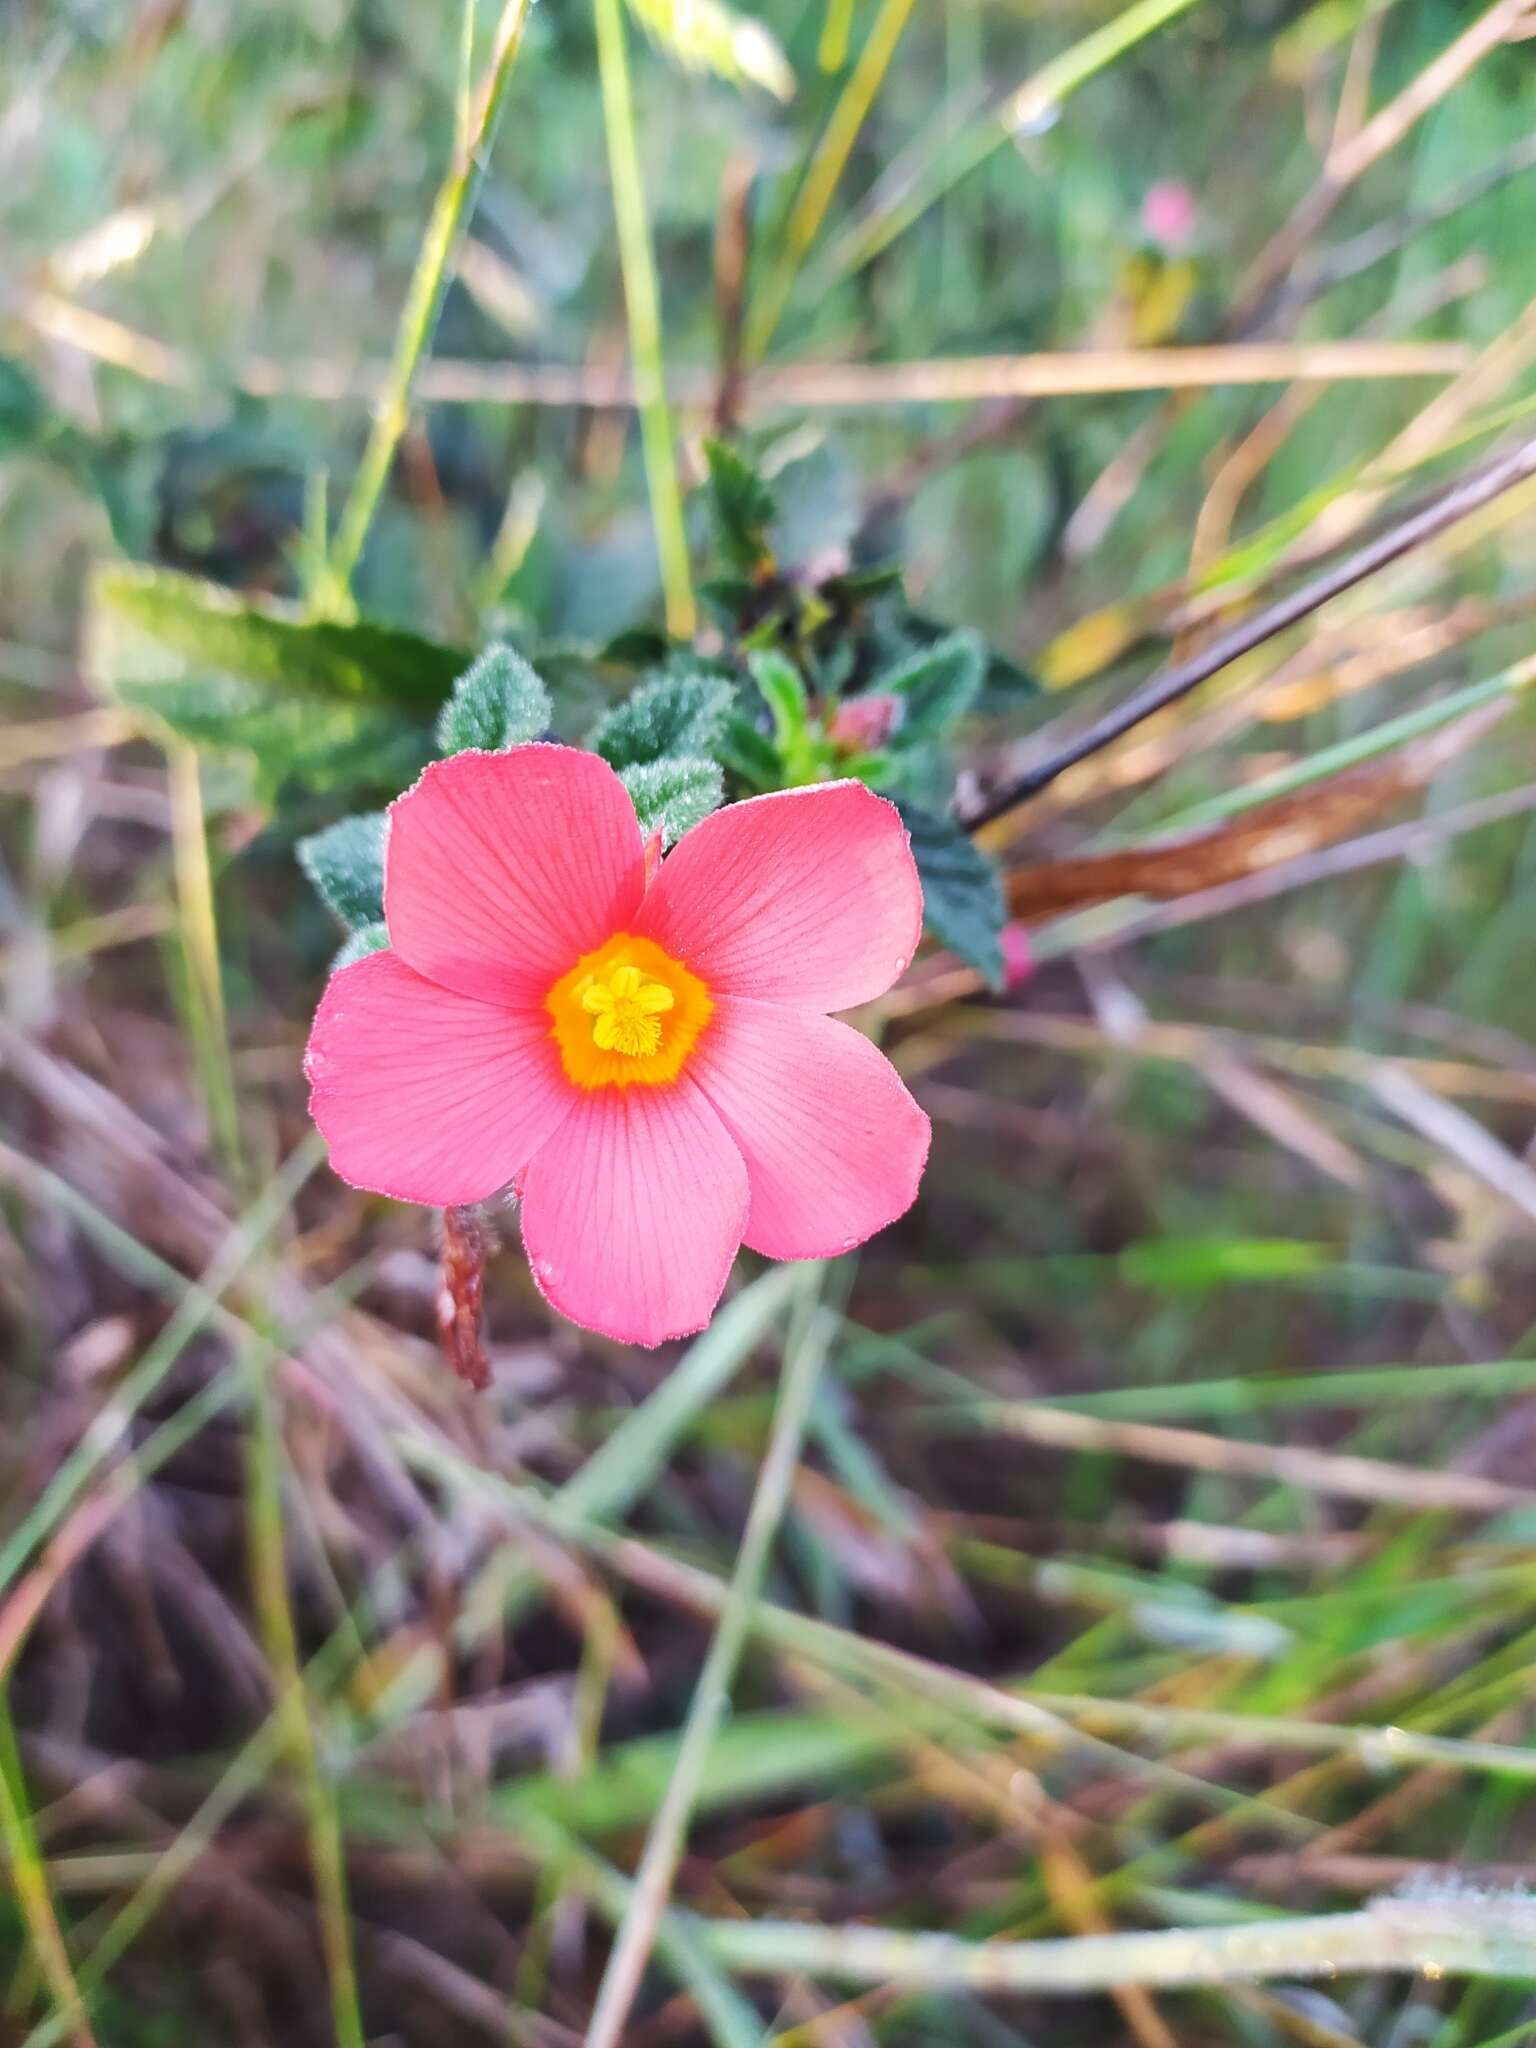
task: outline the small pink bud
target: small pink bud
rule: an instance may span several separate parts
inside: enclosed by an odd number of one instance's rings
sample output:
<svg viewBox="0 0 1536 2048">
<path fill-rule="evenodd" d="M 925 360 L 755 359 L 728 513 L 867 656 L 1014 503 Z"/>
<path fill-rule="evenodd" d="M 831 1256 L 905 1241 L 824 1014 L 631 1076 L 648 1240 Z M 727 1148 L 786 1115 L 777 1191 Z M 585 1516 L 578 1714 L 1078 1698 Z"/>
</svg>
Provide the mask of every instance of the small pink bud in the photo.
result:
<svg viewBox="0 0 1536 2048">
<path fill-rule="evenodd" d="M 1014 991 L 1023 985 L 1033 974 L 1035 963 L 1028 927 L 1016 921 L 1006 925 L 1001 933 L 1000 940 L 1004 963 L 1005 986 L 1007 990 Z"/>
<path fill-rule="evenodd" d="M 1180 253 L 1193 238 L 1199 210 L 1190 188 L 1181 181 L 1159 181 L 1151 186 L 1144 195 L 1140 215 L 1141 229 L 1149 240 L 1168 253 Z"/>
<path fill-rule="evenodd" d="M 850 753 L 870 751 L 883 745 L 898 721 L 903 701 L 892 694 L 868 694 L 849 699 L 840 706 L 830 725 L 829 735 L 835 745 Z"/>
<path fill-rule="evenodd" d="M 657 829 L 646 842 L 643 851 L 643 886 L 648 890 L 655 878 L 661 864 L 663 845 L 662 833 Z"/>
</svg>

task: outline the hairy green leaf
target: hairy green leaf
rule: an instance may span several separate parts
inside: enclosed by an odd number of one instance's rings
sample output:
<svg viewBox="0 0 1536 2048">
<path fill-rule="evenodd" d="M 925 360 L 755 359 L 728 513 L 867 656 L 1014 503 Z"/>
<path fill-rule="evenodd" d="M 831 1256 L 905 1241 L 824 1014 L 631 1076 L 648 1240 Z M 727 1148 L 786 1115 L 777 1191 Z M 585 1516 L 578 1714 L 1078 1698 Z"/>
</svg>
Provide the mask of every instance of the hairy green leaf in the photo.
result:
<svg viewBox="0 0 1536 2048">
<path fill-rule="evenodd" d="M 667 847 L 722 804 L 724 794 L 722 769 L 714 760 L 701 757 L 677 757 L 632 765 L 621 771 L 621 777 L 633 801 L 645 837 L 659 831 Z"/>
<path fill-rule="evenodd" d="M 617 770 L 674 756 L 710 756 L 724 731 L 734 704 L 735 691 L 729 681 L 705 672 L 684 672 L 659 676 L 639 686 L 626 701 L 604 716 L 591 735 L 588 744 Z"/>
<path fill-rule="evenodd" d="M 527 660 L 511 647 L 498 642 L 487 648 L 456 682 L 437 723 L 437 743 L 445 755 L 470 749 L 503 750 L 534 739 L 549 726 L 553 712 L 549 691 Z"/>
<path fill-rule="evenodd" d="M 376 952 L 386 950 L 389 945 L 389 935 L 386 924 L 381 919 L 362 926 L 352 932 L 331 962 L 331 972 L 336 971 Z"/>
<path fill-rule="evenodd" d="M 348 928 L 354 930 L 383 918 L 384 849 L 387 825 L 386 813 L 381 811 L 346 817 L 329 827 L 300 841 L 295 850 L 300 865 L 319 895 Z"/>
<path fill-rule="evenodd" d="M 1002 988 L 1004 981 L 1004 962 L 999 938 L 1007 915 L 998 872 L 951 819 L 901 803 L 901 815 L 911 837 L 912 851 L 923 887 L 925 922 L 935 937 L 984 975 L 991 987 Z"/>
<path fill-rule="evenodd" d="M 976 703 L 986 673 L 986 650 L 978 635 L 957 631 L 878 676 L 870 687 L 871 693 L 895 696 L 902 701 L 902 712 L 893 737 L 900 746 L 940 739 Z"/>
<path fill-rule="evenodd" d="M 466 661 L 454 650 L 377 623 L 310 622 L 289 607 L 242 598 L 227 590 L 174 572 L 115 564 L 98 571 L 90 594 L 86 640 L 87 669 L 97 689 L 158 720 L 201 747 L 240 750 L 252 756 L 260 789 L 269 797 L 290 778 L 314 789 L 397 790 L 422 767 L 429 753 L 430 720 Z"/>
<path fill-rule="evenodd" d="M 918 652 L 929 649 L 952 636 L 953 628 L 910 609 L 903 601 L 876 606 L 875 631 L 889 665 L 899 666 Z M 989 647 L 985 654 L 984 679 L 977 708 L 986 713 L 1003 713 L 1018 703 L 1042 694 L 1039 678 Z"/>
<path fill-rule="evenodd" d="M 420 713 L 434 713 L 466 664 L 462 652 L 377 622 L 314 621 L 275 601 L 251 599 L 209 582 L 163 569 L 113 564 L 97 572 L 90 598 L 93 626 L 115 619 L 133 627 L 202 672 L 219 672 L 333 701 L 389 704 Z"/>
</svg>

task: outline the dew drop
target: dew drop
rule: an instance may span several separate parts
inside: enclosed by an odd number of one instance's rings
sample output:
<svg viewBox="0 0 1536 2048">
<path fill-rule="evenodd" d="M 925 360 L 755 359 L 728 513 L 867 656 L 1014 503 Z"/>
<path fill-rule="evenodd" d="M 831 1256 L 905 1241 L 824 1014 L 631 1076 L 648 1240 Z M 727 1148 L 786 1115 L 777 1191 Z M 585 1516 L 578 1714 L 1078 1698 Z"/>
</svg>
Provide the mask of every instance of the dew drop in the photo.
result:
<svg viewBox="0 0 1536 2048">
<path fill-rule="evenodd" d="M 1042 102 L 1021 97 L 1012 110 L 1012 124 L 1014 140 L 1019 144 L 1032 140 L 1049 132 L 1062 117 L 1062 105 L 1059 99 Z"/>
</svg>

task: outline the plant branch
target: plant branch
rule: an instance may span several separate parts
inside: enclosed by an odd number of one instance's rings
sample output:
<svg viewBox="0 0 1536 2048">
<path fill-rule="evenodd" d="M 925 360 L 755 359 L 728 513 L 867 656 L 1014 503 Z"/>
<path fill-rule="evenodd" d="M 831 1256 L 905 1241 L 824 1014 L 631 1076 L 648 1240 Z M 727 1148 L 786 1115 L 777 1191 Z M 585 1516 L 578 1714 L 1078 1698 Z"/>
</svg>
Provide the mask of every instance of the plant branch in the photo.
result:
<svg viewBox="0 0 1536 2048">
<path fill-rule="evenodd" d="M 1263 645 L 1371 576 L 1429 542 L 1518 485 L 1536 476 L 1535 438 L 1501 458 L 1480 467 L 1429 504 L 1286 597 L 1216 637 L 1186 661 L 1165 670 L 1043 760 L 1004 782 L 962 821 L 967 830 L 975 831 L 1039 792 L 1066 771 L 1199 687 L 1222 669 Z"/>
</svg>

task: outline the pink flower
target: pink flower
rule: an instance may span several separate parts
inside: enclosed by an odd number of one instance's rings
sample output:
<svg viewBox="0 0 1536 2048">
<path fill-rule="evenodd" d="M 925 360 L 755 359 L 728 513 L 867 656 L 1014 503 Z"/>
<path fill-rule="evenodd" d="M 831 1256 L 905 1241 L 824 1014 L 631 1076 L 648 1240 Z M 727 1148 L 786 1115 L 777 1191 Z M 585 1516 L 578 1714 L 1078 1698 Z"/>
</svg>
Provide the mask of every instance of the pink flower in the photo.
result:
<svg viewBox="0 0 1536 2048">
<path fill-rule="evenodd" d="M 1027 926 L 1017 921 L 1009 921 L 999 936 L 1004 965 L 1005 988 L 1011 992 L 1023 986 L 1033 973 L 1035 965 L 1031 936 Z"/>
<path fill-rule="evenodd" d="M 920 937 L 921 889 L 897 811 L 852 780 L 761 796 L 717 812 L 687 834 L 651 875 L 632 802 L 616 774 L 594 754 L 536 743 L 503 753 L 465 752 L 432 766 L 390 810 L 384 903 L 391 946 L 333 974 L 318 1009 L 306 1058 L 313 1114 L 344 1180 L 407 1201 L 442 1207 L 475 1204 L 512 1185 L 522 1196 L 524 1241 L 540 1291 L 569 1318 L 620 1340 L 652 1345 L 707 1324 L 741 1241 L 773 1258 L 817 1258 L 852 1248 L 895 1219 L 913 1202 L 929 1145 L 929 1124 L 884 1057 L 860 1033 L 826 1015 L 878 997 L 904 972 Z"/>
<path fill-rule="evenodd" d="M 1169 254 L 1179 253 L 1186 247 L 1194 235 L 1198 219 L 1198 208 L 1193 194 L 1186 183 L 1169 180 L 1154 183 L 1144 194 L 1140 215 L 1141 229 L 1149 240 Z"/>
</svg>

